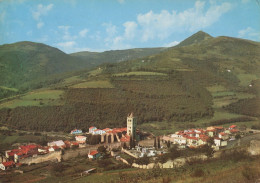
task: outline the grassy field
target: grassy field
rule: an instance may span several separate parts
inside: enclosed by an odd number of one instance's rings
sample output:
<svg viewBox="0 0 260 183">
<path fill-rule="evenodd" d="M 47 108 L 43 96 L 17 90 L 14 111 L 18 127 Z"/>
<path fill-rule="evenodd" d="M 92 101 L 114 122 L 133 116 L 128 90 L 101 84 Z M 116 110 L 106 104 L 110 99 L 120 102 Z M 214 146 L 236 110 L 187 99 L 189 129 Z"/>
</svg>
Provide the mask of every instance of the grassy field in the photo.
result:
<svg viewBox="0 0 260 183">
<path fill-rule="evenodd" d="M 97 69 L 90 71 L 89 74 L 91 76 L 95 76 L 101 74 L 103 70 L 102 68 L 97 68 Z"/>
<path fill-rule="evenodd" d="M 98 80 L 96 81 L 90 81 L 81 83 L 71 86 L 71 88 L 114 88 L 114 87 L 109 81 L 105 80 Z"/>
<path fill-rule="evenodd" d="M 107 172 L 95 174 L 72 181 L 76 183 L 105 182 L 125 182 L 129 181 L 147 183 L 152 183 L 165 182 L 168 180 L 170 180 L 166 182 L 190 183 L 199 183 L 203 182 L 208 183 L 217 183 L 221 182 L 225 183 L 246 182 L 253 182 L 259 178 L 260 174 L 260 161 L 259 157 L 256 158 L 236 161 L 234 160 L 217 160 L 209 162 L 203 163 L 204 162 L 188 165 L 180 168 L 174 169 L 161 169 L 145 170 L 141 169 L 137 170 L 134 169 L 130 170 Z"/>
<path fill-rule="evenodd" d="M 0 86 L 0 89 L 9 90 L 14 92 L 18 92 L 19 90 L 15 88 L 9 88 L 4 86 Z"/>
<path fill-rule="evenodd" d="M 150 72 L 136 71 L 137 72 L 132 72 L 122 73 L 114 74 L 113 76 L 117 77 L 126 76 L 166 76 L 168 75 L 164 73 L 154 72 Z"/>
<path fill-rule="evenodd" d="M 240 85 L 245 86 L 249 86 L 247 85 L 251 84 L 252 80 L 255 80 L 259 78 L 255 75 L 253 74 L 238 74 L 237 76 L 240 81 Z"/>
<path fill-rule="evenodd" d="M 60 90 L 52 90 L 46 89 L 48 90 L 40 90 L 32 92 L 31 92 L 13 100 L 8 101 L 0 104 L 0 108 L 15 108 L 21 106 L 34 106 L 53 105 L 60 105 L 59 100 L 64 91 Z"/>
<path fill-rule="evenodd" d="M 73 77 L 66 78 L 63 83 L 66 84 L 71 84 L 77 82 L 83 81 L 83 79 L 78 76 L 71 76 Z"/>
</svg>

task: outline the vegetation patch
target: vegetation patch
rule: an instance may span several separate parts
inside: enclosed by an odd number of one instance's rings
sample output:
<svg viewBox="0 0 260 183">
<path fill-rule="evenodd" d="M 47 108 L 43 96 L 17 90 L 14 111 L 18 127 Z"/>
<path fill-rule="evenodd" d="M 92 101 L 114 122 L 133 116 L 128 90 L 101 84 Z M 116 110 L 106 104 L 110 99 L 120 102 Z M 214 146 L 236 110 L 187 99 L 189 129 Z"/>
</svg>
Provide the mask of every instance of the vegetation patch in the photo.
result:
<svg viewBox="0 0 260 183">
<path fill-rule="evenodd" d="M 37 91 L 31 92 L 19 98 L 5 102 L 1 104 L 0 103 L 0 108 L 13 108 L 25 106 L 38 106 L 51 105 L 55 105 L 59 104 L 59 100 L 61 96 L 64 92 L 61 90 L 39 90 Z"/>
<path fill-rule="evenodd" d="M 96 81 L 90 81 L 77 84 L 72 86 L 71 88 L 114 88 L 114 87 L 109 81 L 105 80 L 98 80 Z"/>
<path fill-rule="evenodd" d="M 245 86 L 246 86 L 250 85 L 252 81 L 258 79 L 258 77 L 256 75 L 252 74 L 238 74 L 237 76 L 240 81 L 240 85 Z"/>
<path fill-rule="evenodd" d="M 122 73 L 114 74 L 112 75 L 116 77 L 129 76 L 166 76 L 168 75 L 164 73 L 154 72 L 146 72 L 140 71 L 136 71 L 134 72 Z"/>
</svg>

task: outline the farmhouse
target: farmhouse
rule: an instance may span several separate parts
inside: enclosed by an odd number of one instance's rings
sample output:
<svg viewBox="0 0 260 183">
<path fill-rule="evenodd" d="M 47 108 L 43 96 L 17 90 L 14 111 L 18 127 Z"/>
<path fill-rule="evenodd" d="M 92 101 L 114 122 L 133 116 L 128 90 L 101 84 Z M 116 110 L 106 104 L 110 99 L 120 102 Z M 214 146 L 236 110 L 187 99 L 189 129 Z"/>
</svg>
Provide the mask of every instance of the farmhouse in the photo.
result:
<svg viewBox="0 0 260 183">
<path fill-rule="evenodd" d="M 88 158 L 94 160 L 100 157 L 102 155 L 96 150 L 91 151 L 88 155 Z"/>
<path fill-rule="evenodd" d="M 96 129 L 97 131 L 97 128 L 93 126 L 92 125 L 89 129 L 89 133 L 93 133 Z"/>
<path fill-rule="evenodd" d="M 77 142 L 83 144 L 81 143 L 86 143 L 86 136 L 76 136 L 75 138 Z"/>
<path fill-rule="evenodd" d="M 0 165 L 0 169 L 5 170 L 9 169 L 10 168 L 15 166 L 15 163 L 13 161 L 10 161 L 6 162 L 2 162 Z"/>
<path fill-rule="evenodd" d="M 61 140 L 57 141 L 49 142 L 48 143 L 47 145 L 51 147 L 56 146 L 60 148 L 62 148 L 66 147 L 65 143 Z"/>
<path fill-rule="evenodd" d="M 75 129 L 71 131 L 71 134 L 81 134 L 82 132 L 82 130 L 76 129 Z"/>
</svg>

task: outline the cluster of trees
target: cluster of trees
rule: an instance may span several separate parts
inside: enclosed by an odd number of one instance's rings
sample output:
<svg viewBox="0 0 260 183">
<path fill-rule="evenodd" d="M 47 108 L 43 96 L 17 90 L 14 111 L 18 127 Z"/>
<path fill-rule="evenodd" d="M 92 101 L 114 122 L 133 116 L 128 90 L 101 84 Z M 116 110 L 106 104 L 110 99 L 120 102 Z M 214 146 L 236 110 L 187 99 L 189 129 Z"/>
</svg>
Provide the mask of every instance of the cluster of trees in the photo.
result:
<svg viewBox="0 0 260 183">
<path fill-rule="evenodd" d="M 229 105 L 226 107 L 224 108 L 231 112 L 241 114 L 257 117 L 259 117 L 260 115 L 259 105 L 260 101 L 260 97 L 255 97 L 257 98 L 247 99 L 241 99 L 238 101 Z"/>
<path fill-rule="evenodd" d="M 64 97 L 65 105 L 61 106 L 43 106 L 39 107 L 33 106 L 23 107 L 19 107 L 12 109 L 0 109 L 0 121 L 11 124 L 19 129 L 42 131 L 64 131 L 68 132 L 75 127 L 86 131 L 90 126 L 95 125 L 100 128 L 112 127 L 122 127 L 126 125 L 126 117 L 129 112 L 133 111 L 138 118 L 138 124 L 153 121 L 162 121 L 166 120 L 170 121 L 174 120 L 179 121 L 194 121 L 200 117 L 213 115 L 213 113 L 210 107 L 210 101 L 203 101 L 206 95 L 200 96 L 188 92 L 181 88 L 177 82 L 173 79 L 168 81 L 156 81 L 151 80 L 139 81 L 112 81 L 116 88 L 110 89 L 101 88 L 87 89 L 66 89 Z"/>
</svg>

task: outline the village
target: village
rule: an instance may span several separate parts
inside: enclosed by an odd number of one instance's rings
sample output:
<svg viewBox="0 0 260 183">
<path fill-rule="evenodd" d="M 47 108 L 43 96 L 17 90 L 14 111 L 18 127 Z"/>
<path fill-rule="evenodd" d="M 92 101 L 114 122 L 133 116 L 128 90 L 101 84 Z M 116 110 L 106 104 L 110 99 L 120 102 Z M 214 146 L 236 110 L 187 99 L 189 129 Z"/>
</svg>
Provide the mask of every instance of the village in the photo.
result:
<svg viewBox="0 0 260 183">
<path fill-rule="evenodd" d="M 50 161 L 57 161 L 59 162 L 70 158 L 73 156 L 66 156 L 67 154 L 75 152 L 79 153 L 89 159 L 94 160 L 102 158 L 102 152 L 100 152 L 100 147 L 104 147 L 112 156 L 121 161 L 120 153 L 126 154 L 136 159 L 146 157 L 156 157 L 168 153 L 168 149 L 173 146 L 183 150 L 200 148 L 204 146 L 210 146 L 214 152 L 226 147 L 230 142 L 236 139 L 240 139 L 244 135 L 236 125 L 232 125 L 227 128 L 220 126 L 213 126 L 202 129 L 189 129 L 175 132 L 174 134 L 165 135 L 156 137 L 148 133 L 141 132 L 137 128 L 137 119 L 132 112 L 127 117 L 127 127 L 109 129 L 111 128 L 99 129 L 94 126 L 89 127 L 89 132 L 84 132 L 79 129 L 74 129 L 69 133 L 76 139 L 72 141 L 55 140 L 57 141 L 48 142 L 45 146 L 33 144 L 22 145 L 15 149 L 5 151 L 5 155 L 2 159 L 2 163 L 0 165 L 0 170 L 6 170 L 24 165 L 28 165 Z M 120 150 L 115 153 L 114 149 Z"/>
</svg>

